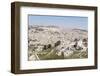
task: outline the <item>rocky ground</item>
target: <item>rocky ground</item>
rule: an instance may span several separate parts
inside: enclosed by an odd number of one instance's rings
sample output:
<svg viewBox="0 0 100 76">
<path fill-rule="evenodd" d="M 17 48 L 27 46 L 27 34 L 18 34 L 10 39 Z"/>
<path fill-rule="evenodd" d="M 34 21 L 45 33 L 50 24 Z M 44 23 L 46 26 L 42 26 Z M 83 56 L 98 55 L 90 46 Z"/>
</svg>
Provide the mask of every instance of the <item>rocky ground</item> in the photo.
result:
<svg viewBox="0 0 100 76">
<path fill-rule="evenodd" d="M 55 26 L 39 26 L 33 25 L 35 26 L 30 26 L 28 29 L 28 60 L 34 60 L 32 61 L 37 60 L 49 60 L 54 59 L 52 60 L 57 59 L 68 59 L 83 58 L 87 58 L 88 56 L 88 34 L 87 30 L 72 28 L 62 28 Z"/>
</svg>

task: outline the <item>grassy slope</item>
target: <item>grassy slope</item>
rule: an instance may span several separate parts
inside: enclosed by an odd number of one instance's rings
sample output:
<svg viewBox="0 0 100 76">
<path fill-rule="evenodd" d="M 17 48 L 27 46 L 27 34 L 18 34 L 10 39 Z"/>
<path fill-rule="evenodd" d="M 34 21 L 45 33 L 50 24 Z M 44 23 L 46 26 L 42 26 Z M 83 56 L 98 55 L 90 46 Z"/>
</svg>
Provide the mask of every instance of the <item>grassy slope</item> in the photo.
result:
<svg viewBox="0 0 100 76">
<path fill-rule="evenodd" d="M 50 51 L 50 49 L 47 53 L 47 50 L 45 53 L 45 51 L 41 53 L 38 54 L 38 55 L 41 61 L 42 60 L 49 60 L 62 59 L 81 59 L 79 58 L 83 59 L 81 58 L 87 58 L 89 56 L 87 55 L 88 53 L 84 51 L 83 52 L 77 51 L 73 51 L 75 52 L 71 55 L 67 57 L 64 57 L 63 52 L 61 56 L 59 56 L 55 53 L 57 52 L 53 50 Z"/>
</svg>

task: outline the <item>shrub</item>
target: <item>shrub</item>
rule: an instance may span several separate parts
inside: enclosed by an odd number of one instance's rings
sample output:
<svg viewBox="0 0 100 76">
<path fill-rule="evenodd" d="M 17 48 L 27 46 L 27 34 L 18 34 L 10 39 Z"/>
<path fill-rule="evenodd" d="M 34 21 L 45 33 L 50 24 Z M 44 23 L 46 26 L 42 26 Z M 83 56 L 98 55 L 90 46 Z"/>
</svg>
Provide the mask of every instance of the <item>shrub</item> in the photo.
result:
<svg viewBox="0 0 100 76">
<path fill-rule="evenodd" d="M 60 39 L 59 42 L 58 40 L 55 44 L 55 47 L 59 46 L 61 43 Z"/>
</svg>

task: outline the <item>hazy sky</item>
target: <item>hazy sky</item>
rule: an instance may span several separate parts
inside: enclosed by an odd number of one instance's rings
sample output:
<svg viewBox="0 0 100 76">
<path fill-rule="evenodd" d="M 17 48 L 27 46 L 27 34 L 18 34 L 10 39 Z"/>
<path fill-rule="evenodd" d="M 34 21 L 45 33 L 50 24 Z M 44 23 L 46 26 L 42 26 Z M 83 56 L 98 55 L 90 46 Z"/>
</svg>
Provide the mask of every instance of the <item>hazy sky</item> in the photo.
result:
<svg viewBox="0 0 100 76">
<path fill-rule="evenodd" d="M 43 15 L 45 16 L 41 15 L 30 15 L 28 16 L 29 20 L 29 25 L 41 25 L 45 26 L 52 25 L 64 27 L 73 28 L 87 29 L 88 29 L 88 17 L 84 17 L 74 16 L 47 16 Z"/>
</svg>

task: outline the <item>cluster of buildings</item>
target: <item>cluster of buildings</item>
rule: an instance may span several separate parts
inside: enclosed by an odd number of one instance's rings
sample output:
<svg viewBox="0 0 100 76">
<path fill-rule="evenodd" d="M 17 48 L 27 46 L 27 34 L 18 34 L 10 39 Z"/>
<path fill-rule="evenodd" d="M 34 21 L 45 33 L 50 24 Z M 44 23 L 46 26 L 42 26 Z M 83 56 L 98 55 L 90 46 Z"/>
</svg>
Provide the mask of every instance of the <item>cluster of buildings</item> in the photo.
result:
<svg viewBox="0 0 100 76">
<path fill-rule="evenodd" d="M 87 51 L 88 47 L 88 42 L 87 33 L 86 31 L 82 31 L 78 29 L 79 30 L 75 29 L 77 30 L 73 29 L 75 30 L 71 29 L 67 29 L 65 30 L 64 28 L 64 30 L 58 27 L 50 26 L 52 27 L 48 26 L 36 26 L 38 27 L 33 27 L 29 29 L 28 34 L 28 43 L 29 51 L 29 55 L 30 57 L 33 51 L 38 53 L 45 50 L 49 48 L 55 48 L 57 51 L 56 55 L 57 54 L 59 57 L 62 53 L 63 52 L 65 57 L 70 55 L 74 53 L 73 52 L 78 50 L 81 51 Z M 61 43 L 57 46 L 54 45 L 59 41 Z"/>
</svg>

